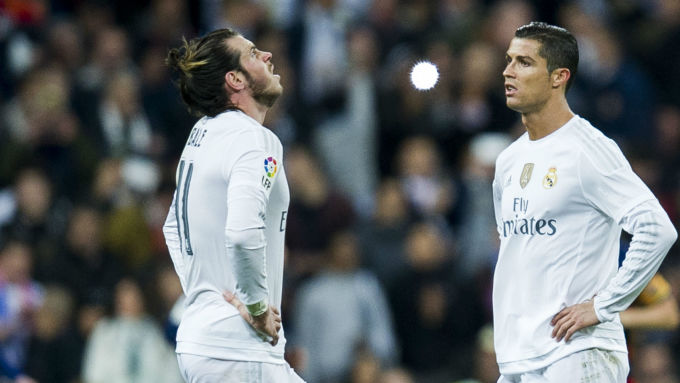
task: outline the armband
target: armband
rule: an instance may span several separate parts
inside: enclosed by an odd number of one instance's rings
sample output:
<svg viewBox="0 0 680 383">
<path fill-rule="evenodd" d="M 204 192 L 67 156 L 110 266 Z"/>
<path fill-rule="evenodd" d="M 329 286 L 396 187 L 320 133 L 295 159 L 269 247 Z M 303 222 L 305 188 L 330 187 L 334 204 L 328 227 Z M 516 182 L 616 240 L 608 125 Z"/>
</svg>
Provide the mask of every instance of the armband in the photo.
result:
<svg viewBox="0 0 680 383">
<path fill-rule="evenodd" d="M 261 315 L 267 311 L 268 307 L 267 300 L 265 299 L 253 304 L 246 305 L 246 307 L 251 316 L 256 317 L 260 316 Z"/>
</svg>

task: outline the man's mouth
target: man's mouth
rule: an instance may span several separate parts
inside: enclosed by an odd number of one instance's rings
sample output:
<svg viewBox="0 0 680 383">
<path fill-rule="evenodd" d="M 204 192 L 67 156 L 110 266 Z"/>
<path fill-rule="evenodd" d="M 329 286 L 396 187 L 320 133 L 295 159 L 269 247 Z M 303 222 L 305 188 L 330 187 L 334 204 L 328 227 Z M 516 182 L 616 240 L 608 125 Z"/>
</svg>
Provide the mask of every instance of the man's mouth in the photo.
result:
<svg viewBox="0 0 680 383">
<path fill-rule="evenodd" d="M 272 64 L 271 63 L 270 70 L 271 74 L 275 77 L 280 79 L 280 75 L 275 73 L 274 72 L 275 66 Z"/>
<path fill-rule="evenodd" d="M 506 83 L 505 86 L 505 95 L 509 97 L 509 96 L 513 96 L 517 91 L 517 88 L 514 86 L 510 84 Z"/>
</svg>

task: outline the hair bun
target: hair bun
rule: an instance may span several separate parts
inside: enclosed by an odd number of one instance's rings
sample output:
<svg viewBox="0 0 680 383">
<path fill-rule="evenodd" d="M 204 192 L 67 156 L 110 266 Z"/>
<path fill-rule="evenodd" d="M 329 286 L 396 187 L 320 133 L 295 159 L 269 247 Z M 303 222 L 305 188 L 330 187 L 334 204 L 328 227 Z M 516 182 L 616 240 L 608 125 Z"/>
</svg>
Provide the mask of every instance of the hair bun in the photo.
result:
<svg viewBox="0 0 680 383">
<path fill-rule="evenodd" d="M 209 62 L 205 59 L 198 61 L 197 56 L 198 45 L 195 41 L 189 42 L 183 38 L 183 43 L 182 47 L 170 49 L 166 61 L 167 65 L 175 70 L 179 70 L 187 77 L 192 77 L 191 73 L 192 69 L 203 65 Z"/>
<path fill-rule="evenodd" d="M 165 61 L 166 63 L 171 69 L 184 72 L 184 65 L 183 61 L 185 52 L 181 52 L 182 48 L 173 48 L 169 50 L 169 51 Z"/>
</svg>

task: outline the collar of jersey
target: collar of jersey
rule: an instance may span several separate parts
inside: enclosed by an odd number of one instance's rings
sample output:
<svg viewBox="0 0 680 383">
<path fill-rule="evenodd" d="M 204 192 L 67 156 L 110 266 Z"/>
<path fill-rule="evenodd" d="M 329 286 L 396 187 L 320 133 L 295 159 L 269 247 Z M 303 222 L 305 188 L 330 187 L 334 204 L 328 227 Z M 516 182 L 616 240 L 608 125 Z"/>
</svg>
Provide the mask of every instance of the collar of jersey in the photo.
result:
<svg viewBox="0 0 680 383">
<path fill-rule="evenodd" d="M 528 136 L 528 132 L 524 134 L 526 138 L 527 143 L 530 145 L 541 145 L 545 143 L 545 142 L 549 142 L 559 137 L 564 134 L 566 130 L 568 130 L 571 126 L 575 124 L 578 119 L 581 117 L 575 114 L 572 118 L 559 128 L 546 136 L 536 140 L 531 140 Z"/>
</svg>

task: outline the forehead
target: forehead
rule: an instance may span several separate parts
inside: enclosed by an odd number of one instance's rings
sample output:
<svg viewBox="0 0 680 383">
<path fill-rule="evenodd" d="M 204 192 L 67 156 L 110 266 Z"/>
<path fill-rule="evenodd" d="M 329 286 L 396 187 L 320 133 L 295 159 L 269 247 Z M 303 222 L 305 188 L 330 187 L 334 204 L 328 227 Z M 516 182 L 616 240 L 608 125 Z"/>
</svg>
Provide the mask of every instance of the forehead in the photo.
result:
<svg viewBox="0 0 680 383">
<path fill-rule="evenodd" d="M 541 46 L 540 42 L 534 39 L 520 38 L 515 37 L 511 41 L 508 49 L 507 54 L 512 57 L 517 56 L 523 56 L 532 58 L 535 60 L 544 60 L 539 54 L 539 50 Z"/>
<path fill-rule="evenodd" d="M 236 35 L 228 39 L 227 43 L 229 47 L 239 52 L 247 52 L 254 44 L 244 37 L 240 35 Z"/>
</svg>

